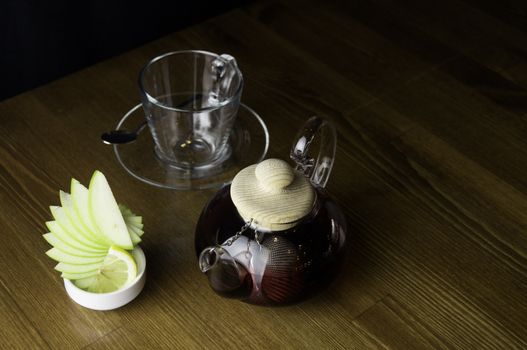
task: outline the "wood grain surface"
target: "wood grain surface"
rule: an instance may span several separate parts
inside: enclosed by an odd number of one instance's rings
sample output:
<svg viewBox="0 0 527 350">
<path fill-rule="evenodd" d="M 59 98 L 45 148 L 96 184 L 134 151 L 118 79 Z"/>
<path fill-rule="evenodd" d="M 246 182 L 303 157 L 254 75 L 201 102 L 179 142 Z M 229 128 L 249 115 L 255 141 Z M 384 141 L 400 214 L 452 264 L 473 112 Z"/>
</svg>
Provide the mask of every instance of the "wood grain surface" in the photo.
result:
<svg viewBox="0 0 527 350">
<path fill-rule="evenodd" d="M 523 1 L 474 1 L 367 0 L 343 2 L 281 0 L 256 2 L 168 36 L 44 86 L 0 103 L 0 220 L 2 224 L 0 262 L 0 348 L 87 349 L 206 349 L 526 349 L 527 341 L 527 7 Z M 113 128 L 124 113 L 139 102 L 137 75 L 143 64 L 158 54 L 181 49 L 203 49 L 235 56 L 246 78 L 243 100 L 263 117 L 272 136 L 268 157 L 286 158 L 294 135 L 306 118 L 314 114 L 328 117 L 338 128 L 337 160 L 327 188 L 344 210 L 349 222 L 349 251 L 344 268 L 329 289 L 300 304 L 278 308 L 257 307 L 215 296 L 198 268 L 193 245 L 194 225 L 213 190 L 180 192 L 152 188 L 129 176 L 116 160 L 111 148 L 100 143 L 100 133 Z M 95 168 L 105 173 L 118 200 L 144 216 L 145 230 L 143 245 L 148 261 L 147 286 L 137 299 L 119 310 L 104 312 L 90 311 L 69 300 L 53 261 L 43 253 L 50 247 L 41 237 L 51 216 L 48 205 L 59 205 L 58 189 L 67 190 L 72 176 L 86 184 Z"/>
</svg>

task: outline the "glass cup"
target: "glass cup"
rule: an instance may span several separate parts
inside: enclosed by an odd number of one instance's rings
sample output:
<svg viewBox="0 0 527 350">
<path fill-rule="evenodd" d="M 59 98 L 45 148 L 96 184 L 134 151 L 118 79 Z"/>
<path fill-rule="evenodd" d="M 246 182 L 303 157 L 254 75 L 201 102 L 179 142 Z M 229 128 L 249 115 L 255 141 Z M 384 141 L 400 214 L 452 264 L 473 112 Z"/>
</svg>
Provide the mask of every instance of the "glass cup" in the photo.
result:
<svg viewBox="0 0 527 350">
<path fill-rule="evenodd" d="M 157 157 L 168 166 L 180 169 L 185 176 L 194 177 L 204 177 L 230 156 L 231 150 L 227 142 L 237 114 L 243 87 L 243 78 L 234 58 L 226 54 L 219 55 L 204 51 L 187 50 L 167 53 L 149 61 L 139 74 L 139 82 L 143 107 L 149 128 L 153 137 Z"/>
</svg>

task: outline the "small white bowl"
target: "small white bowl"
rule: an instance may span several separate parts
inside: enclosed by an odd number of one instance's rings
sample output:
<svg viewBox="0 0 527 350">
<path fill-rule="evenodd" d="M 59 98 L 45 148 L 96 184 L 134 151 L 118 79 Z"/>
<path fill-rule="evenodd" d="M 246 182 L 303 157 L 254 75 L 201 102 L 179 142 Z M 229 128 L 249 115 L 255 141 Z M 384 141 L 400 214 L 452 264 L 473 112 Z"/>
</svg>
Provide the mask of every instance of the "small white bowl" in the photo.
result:
<svg viewBox="0 0 527 350">
<path fill-rule="evenodd" d="M 144 286 L 146 278 L 146 258 L 142 249 L 138 245 L 132 252 L 138 268 L 138 275 L 132 283 L 123 289 L 108 293 L 94 293 L 88 292 L 77 287 L 68 279 L 64 279 L 65 288 L 70 298 L 80 305 L 93 310 L 110 310 L 118 308 L 130 302 L 137 297 L 142 290 Z"/>
</svg>

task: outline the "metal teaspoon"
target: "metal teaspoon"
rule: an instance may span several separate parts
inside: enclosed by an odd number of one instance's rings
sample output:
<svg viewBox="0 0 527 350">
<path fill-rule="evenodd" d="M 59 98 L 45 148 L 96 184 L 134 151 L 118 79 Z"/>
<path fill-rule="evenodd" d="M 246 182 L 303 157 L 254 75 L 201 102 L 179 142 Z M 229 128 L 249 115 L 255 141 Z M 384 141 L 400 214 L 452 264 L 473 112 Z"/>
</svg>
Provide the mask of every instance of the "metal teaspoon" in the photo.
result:
<svg viewBox="0 0 527 350">
<path fill-rule="evenodd" d="M 132 131 L 122 130 L 114 130 L 106 132 L 101 135 L 102 142 L 106 144 L 122 144 L 131 142 L 135 140 L 140 132 L 144 129 L 147 124 L 146 120 L 139 125 L 136 129 Z"/>
<path fill-rule="evenodd" d="M 129 143 L 135 140 L 140 132 L 142 132 L 147 124 L 146 120 L 138 126 L 134 131 L 120 130 L 114 130 L 104 133 L 100 136 L 104 144 L 122 144 Z M 203 94 L 197 94 L 177 105 L 176 108 L 181 108 L 185 107 L 199 99 L 203 97 Z"/>
</svg>

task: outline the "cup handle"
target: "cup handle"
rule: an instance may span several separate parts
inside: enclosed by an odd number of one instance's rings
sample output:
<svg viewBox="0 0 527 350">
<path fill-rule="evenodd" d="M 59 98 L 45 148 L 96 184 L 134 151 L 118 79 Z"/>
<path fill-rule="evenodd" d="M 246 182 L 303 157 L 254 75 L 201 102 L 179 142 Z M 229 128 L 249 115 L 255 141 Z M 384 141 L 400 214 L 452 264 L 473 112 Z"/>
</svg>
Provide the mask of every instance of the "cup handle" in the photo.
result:
<svg viewBox="0 0 527 350">
<path fill-rule="evenodd" d="M 228 54 L 220 54 L 212 63 L 212 73 L 214 77 L 213 85 L 209 97 L 209 104 L 214 105 L 220 103 L 220 94 L 221 90 L 226 88 L 230 85 L 231 81 L 238 70 L 238 66 L 236 61 L 234 57 Z M 226 66 L 230 65 L 234 69 L 227 70 Z"/>
<path fill-rule="evenodd" d="M 296 169 L 308 177 L 314 186 L 324 188 L 329 178 L 333 165 L 335 156 L 337 137 L 336 129 L 328 120 L 317 116 L 312 116 L 304 125 L 297 135 L 289 156 L 296 164 Z M 310 155 L 308 152 L 314 140 L 318 140 L 318 153 L 315 157 Z"/>
</svg>

